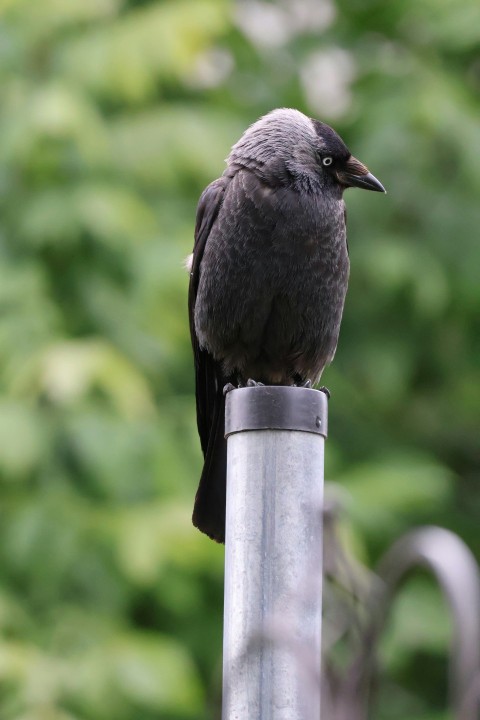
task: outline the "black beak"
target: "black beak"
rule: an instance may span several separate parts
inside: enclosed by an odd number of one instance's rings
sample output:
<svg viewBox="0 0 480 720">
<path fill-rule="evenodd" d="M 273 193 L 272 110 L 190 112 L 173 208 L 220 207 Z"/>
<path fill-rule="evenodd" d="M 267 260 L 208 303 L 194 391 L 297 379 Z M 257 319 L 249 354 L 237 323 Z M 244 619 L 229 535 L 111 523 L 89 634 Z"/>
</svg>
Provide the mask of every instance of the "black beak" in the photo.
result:
<svg viewBox="0 0 480 720">
<path fill-rule="evenodd" d="M 355 158 L 351 156 L 342 169 L 339 169 L 336 174 L 338 179 L 341 184 L 347 187 L 357 187 L 373 191 L 386 193 L 386 190 L 377 178 L 369 172 L 368 168 Z"/>
</svg>

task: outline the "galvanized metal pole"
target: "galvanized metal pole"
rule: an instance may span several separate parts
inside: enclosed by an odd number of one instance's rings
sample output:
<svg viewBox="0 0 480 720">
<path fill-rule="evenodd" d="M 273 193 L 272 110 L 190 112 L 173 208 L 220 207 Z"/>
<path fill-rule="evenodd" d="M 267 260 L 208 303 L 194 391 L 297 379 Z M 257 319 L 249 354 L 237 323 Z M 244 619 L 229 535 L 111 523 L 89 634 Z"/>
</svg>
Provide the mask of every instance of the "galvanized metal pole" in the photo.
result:
<svg viewBox="0 0 480 720">
<path fill-rule="evenodd" d="M 323 392 L 305 388 L 259 386 L 232 390 L 226 397 L 226 431 L 228 447 L 223 680 L 223 720 L 320 720 L 320 681 L 322 586 L 322 513 L 324 461 L 324 445 L 327 429 L 327 399 Z"/>
</svg>

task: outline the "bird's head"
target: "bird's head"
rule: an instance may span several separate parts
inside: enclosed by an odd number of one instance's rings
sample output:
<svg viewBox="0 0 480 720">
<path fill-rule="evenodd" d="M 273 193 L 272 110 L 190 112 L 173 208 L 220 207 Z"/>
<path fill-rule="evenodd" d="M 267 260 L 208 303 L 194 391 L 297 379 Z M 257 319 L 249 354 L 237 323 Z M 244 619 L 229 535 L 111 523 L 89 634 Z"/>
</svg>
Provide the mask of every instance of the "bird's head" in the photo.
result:
<svg viewBox="0 0 480 720">
<path fill-rule="evenodd" d="M 330 187 L 340 193 L 348 187 L 356 187 L 379 192 L 386 192 L 382 184 L 371 174 L 366 166 L 354 157 L 338 134 L 326 124 L 308 117 L 295 109 L 281 108 L 268 113 L 247 129 L 240 139 L 233 147 L 228 160 L 229 165 L 233 165 L 246 167 L 257 173 L 267 182 L 273 184 L 287 184 L 293 181 L 313 189 L 320 187 Z"/>
</svg>

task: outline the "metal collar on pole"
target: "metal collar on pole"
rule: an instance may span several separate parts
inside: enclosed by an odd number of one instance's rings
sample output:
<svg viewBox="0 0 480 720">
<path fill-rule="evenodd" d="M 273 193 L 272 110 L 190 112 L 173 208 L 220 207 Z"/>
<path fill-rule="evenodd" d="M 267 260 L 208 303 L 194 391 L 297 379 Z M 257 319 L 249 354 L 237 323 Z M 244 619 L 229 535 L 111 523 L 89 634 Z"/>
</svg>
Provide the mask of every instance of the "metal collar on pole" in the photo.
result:
<svg viewBox="0 0 480 720">
<path fill-rule="evenodd" d="M 298 431 L 315 433 L 327 437 L 328 425 L 328 405 L 326 393 L 314 389 L 284 386 L 257 386 L 240 388 L 232 393 L 227 394 L 225 426 L 225 436 L 248 430 L 256 430 L 269 429 Z"/>
</svg>

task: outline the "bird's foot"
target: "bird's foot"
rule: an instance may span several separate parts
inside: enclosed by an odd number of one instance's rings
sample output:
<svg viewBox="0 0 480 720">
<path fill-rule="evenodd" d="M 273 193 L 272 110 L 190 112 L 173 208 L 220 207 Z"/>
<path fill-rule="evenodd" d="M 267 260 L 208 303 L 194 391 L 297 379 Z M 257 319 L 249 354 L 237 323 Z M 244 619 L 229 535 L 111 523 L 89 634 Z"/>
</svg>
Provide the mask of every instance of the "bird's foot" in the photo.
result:
<svg viewBox="0 0 480 720">
<path fill-rule="evenodd" d="M 317 389 L 322 392 L 326 395 L 329 400 L 331 396 L 331 394 L 329 390 L 326 386 L 323 386 Z"/>
<path fill-rule="evenodd" d="M 255 387 L 264 386 L 264 383 L 255 381 L 249 378 L 245 384 L 245 385 L 241 382 L 238 383 L 238 386 L 236 386 L 230 382 L 226 384 L 223 388 L 223 395 L 225 396 L 233 390 L 242 388 L 243 387 Z"/>
<path fill-rule="evenodd" d="M 264 386 L 264 383 L 260 382 L 258 382 L 250 378 L 247 381 L 246 385 L 247 387 L 251 387 Z"/>
</svg>

